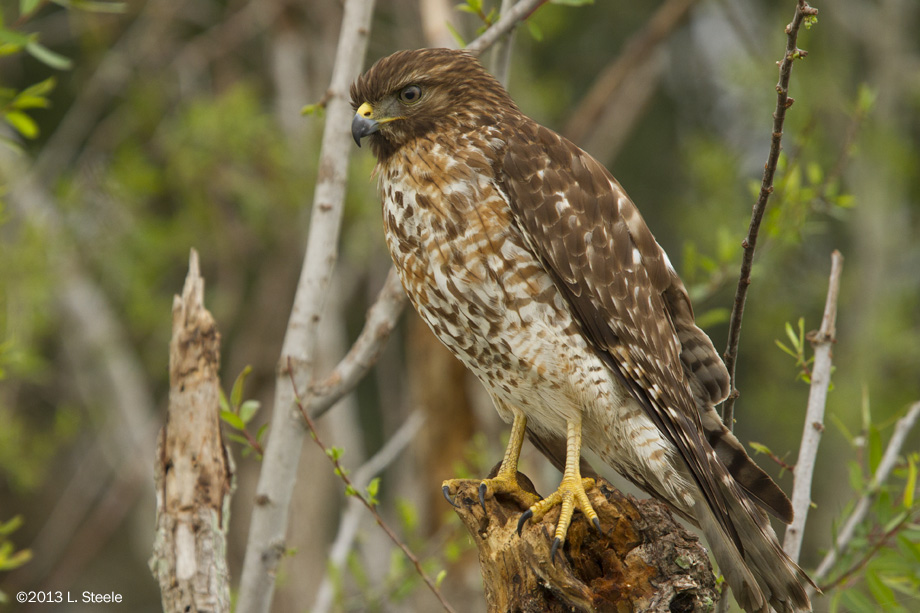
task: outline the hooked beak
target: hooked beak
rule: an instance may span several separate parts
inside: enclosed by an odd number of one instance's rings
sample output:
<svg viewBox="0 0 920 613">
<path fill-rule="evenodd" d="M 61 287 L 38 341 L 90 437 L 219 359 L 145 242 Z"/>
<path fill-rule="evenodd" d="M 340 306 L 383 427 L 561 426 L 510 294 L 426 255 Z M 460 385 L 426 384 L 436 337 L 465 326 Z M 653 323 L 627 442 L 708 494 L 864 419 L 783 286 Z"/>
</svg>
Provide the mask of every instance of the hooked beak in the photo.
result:
<svg viewBox="0 0 920 613">
<path fill-rule="evenodd" d="M 365 102 L 358 109 L 354 117 L 352 124 L 352 135 L 357 145 L 361 147 L 361 138 L 377 132 L 380 126 L 378 121 L 372 118 L 373 111 L 371 106 Z"/>
</svg>

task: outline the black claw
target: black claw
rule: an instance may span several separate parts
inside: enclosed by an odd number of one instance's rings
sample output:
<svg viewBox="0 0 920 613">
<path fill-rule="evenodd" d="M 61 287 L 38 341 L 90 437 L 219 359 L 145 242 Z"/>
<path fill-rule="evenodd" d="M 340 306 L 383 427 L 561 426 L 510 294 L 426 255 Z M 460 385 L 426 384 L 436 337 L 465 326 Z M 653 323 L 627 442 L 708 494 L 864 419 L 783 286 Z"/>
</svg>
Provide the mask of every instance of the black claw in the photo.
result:
<svg viewBox="0 0 920 613">
<path fill-rule="evenodd" d="M 555 564 L 555 556 L 557 551 L 562 543 L 561 538 L 555 537 L 551 549 L 551 563 Z"/>
<path fill-rule="evenodd" d="M 482 482 L 479 487 L 478 493 L 479 495 L 479 500 L 482 508 L 484 512 L 486 512 L 485 499 L 485 495 L 487 491 L 487 486 L 485 482 Z"/>
<path fill-rule="evenodd" d="M 603 534 L 603 532 L 598 518 L 596 517 L 594 518 L 593 518 L 592 522 L 594 526 L 599 533 Z"/>
<path fill-rule="evenodd" d="M 533 510 L 529 509 L 523 513 L 519 519 L 517 527 L 517 532 L 518 536 L 521 536 L 523 528 L 525 524 L 533 515 Z"/>
<path fill-rule="evenodd" d="M 450 495 L 449 486 L 445 485 L 442 488 L 443 495 L 448 502 L 450 504 L 456 508 L 460 508 L 460 505 L 456 504 L 452 499 Z"/>
</svg>

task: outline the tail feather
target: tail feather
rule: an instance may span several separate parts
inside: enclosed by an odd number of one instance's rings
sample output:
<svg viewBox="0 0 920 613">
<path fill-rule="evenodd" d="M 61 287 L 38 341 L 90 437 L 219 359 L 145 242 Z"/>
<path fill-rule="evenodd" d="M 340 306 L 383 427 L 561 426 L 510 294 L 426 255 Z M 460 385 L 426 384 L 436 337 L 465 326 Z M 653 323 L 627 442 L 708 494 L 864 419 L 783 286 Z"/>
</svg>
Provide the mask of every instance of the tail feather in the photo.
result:
<svg viewBox="0 0 920 613">
<path fill-rule="evenodd" d="M 752 500 L 787 524 L 792 522 L 794 513 L 791 503 L 783 491 L 775 483 L 770 476 L 751 459 L 740 442 L 722 422 L 714 408 L 710 406 L 701 411 L 701 419 L 706 438 L 721 462 L 728 470 L 737 483 Z"/>
<path fill-rule="evenodd" d="M 754 505 L 742 491 L 731 475 L 727 474 L 719 459 L 714 457 L 713 462 L 716 473 L 721 474 L 720 487 L 737 540 L 730 537 L 726 526 L 721 525 L 707 502 L 699 498 L 694 507 L 696 518 L 709 543 L 720 569 L 740 606 L 750 613 L 766 613 L 771 606 L 779 613 L 793 613 L 812 610 L 805 586 L 813 583 L 807 575 L 782 549 L 764 511 Z"/>
</svg>

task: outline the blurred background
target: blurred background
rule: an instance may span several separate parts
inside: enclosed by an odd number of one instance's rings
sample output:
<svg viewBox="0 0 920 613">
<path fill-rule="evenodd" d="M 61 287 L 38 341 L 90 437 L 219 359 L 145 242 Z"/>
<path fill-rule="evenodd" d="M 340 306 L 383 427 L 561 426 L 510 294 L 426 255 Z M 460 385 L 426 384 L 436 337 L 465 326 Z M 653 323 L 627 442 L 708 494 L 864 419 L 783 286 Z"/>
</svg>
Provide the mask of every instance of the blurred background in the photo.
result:
<svg viewBox="0 0 920 613">
<path fill-rule="evenodd" d="M 171 297 L 181 291 L 191 247 L 199 251 L 208 305 L 223 336 L 222 377 L 226 389 L 250 365 L 243 397 L 263 402 L 251 431 L 269 422 L 274 374 L 304 252 L 323 122 L 319 104 L 328 85 L 342 14 L 341 0 L 94 2 L 3 1 L 4 35 L 0 43 L 0 92 L 6 120 L 0 155 L 0 525 L 1 560 L 0 589 L 12 600 L 19 589 L 120 592 L 131 611 L 159 611 L 159 590 L 147 566 L 154 532 L 153 447 L 167 407 Z M 920 4 L 912 0 L 816 2 L 819 23 L 800 32 L 799 45 L 810 53 L 793 68 L 782 160 L 758 249 L 740 346 L 736 432 L 742 441 L 760 443 L 786 464 L 794 464 L 803 426 L 808 369 L 776 344 L 797 353 L 792 337 L 819 328 L 833 249 L 845 256 L 833 378 L 802 564 L 814 569 L 874 468 L 897 419 L 920 395 Z M 523 112 L 571 138 L 606 164 L 631 195 L 690 289 L 698 319 L 722 351 L 747 226 L 769 146 L 777 73 L 795 3 L 761 0 L 614 1 L 576 6 L 546 3 L 515 33 L 508 88 Z M 447 570 L 442 589 L 460 611 L 484 611 L 475 551 L 438 490 L 445 477 L 482 476 L 500 459 L 507 432 L 479 387 L 408 311 L 372 374 L 319 422 L 326 441 L 343 449 L 342 463 L 356 470 L 415 414 L 421 426 L 380 475 L 380 511 L 435 574 Z M 351 512 L 353 528 L 343 528 L 348 501 L 324 454 L 306 442 L 273 611 L 436 611 L 432 595 L 365 512 Z M 323 326 L 322 355 L 329 368 L 345 354 L 389 268 L 369 150 L 353 152 L 340 252 Z M 920 530 L 909 521 L 844 587 L 816 604 L 816 610 L 917 610 Z M 453 0 L 377 0 L 366 65 L 398 49 L 470 42 L 484 23 L 481 15 L 456 9 Z M 853 546 L 829 578 L 845 573 L 901 513 L 917 513 L 908 493 L 919 437 L 916 432 Z M 237 585 L 260 460 L 231 441 L 237 472 L 228 555 Z M 546 494 L 560 476 L 527 444 L 522 468 Z M 779 462 L 757 456 L 788 492 L 793 481 Z M 355 538 L 330 561 L 333 540 L 347 532 Z M 654 15 L 667 27 L 648 29 Z"/>
</svg>

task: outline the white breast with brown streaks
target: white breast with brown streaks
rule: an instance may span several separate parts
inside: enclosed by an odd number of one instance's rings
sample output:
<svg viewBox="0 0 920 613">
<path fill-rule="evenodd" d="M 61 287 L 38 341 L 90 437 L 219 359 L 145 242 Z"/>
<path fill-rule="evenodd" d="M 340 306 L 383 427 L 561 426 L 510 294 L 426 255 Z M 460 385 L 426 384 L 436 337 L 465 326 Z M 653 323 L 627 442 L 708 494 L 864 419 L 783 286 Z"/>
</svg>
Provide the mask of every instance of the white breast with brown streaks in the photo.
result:
<svg viewBox="0 0 920 613">
<path fill-rule="evenodd" d="M 564 299 L 551 278 L 524 243 L 504 195 L 492 180 L 492 170 L 478 148 L 450 143 L 450 153 L 434 139 L 401 149 L 379 172 L 387 244 L 410 300 L 437 337 L 485 384 L 504 420 L 512 419 L 502 403 L 522 409 L 533 429 L 565 437 L 566 421 L 582 414 L 585 444 L 623 472 L 628 471 L 649 484 L 662 480 L 663 474 L 649 474 L 648 455 L 661 449 L 662 472 L 670 446 L 583 338 Z"/>
</svg>

